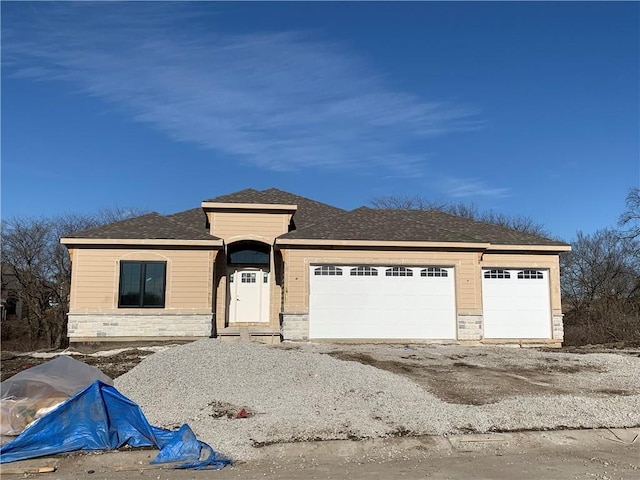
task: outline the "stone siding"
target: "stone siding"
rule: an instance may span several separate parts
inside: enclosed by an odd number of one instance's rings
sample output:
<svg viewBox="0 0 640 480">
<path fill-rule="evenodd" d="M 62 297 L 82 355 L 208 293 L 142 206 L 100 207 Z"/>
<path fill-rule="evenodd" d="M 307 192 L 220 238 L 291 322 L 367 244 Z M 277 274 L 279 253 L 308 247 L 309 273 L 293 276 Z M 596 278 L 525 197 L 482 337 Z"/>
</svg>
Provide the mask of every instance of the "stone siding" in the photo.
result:
<svg viewBox="0 0 640 480">
<path fill-rule="evenodd" d="M 72 342 L 74 338 L 140 337 L 210 337 L 212 330 L 212 315 L 194 314 L 172 315 L 132 315 L 92 314 L 68 314 L 68 336 Z"/>
<path fill-rule="evenodd" d="M 283 340 L 308 340 L 309 336 L 309 317 L 308 313 L 302 313 L 292 314 L 282 313 L 282 336 Z"/>
<path fill-rule="evenodd" d="M 563 314 L 553 314 L 553 339 L 562 341 L 564 337 L 563 320 Z"/>
<path fill-rule="evenodd" d="M 458 315 L 457 323 L 458 329 L 458 340 L 481 340 L 483 337 L 483 319 L 482 315 Z"/>
</svg>

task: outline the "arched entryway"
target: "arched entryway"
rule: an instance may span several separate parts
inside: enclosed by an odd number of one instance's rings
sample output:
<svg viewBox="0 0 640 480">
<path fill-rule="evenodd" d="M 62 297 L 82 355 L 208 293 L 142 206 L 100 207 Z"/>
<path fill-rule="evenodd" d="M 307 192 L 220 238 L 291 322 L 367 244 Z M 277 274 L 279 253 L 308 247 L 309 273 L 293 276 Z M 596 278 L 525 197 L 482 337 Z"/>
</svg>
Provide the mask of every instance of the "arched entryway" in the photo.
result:
<svg viewBox="0 0 640 480">
<path fill-rule="evenodd" d="M 227 264 L 228 292 L 227 324 L 269 323 L 271 280 L 270 268 L 271 262 L 271 246 L 262 242 L 252 241 L 240 241 L 229 245 L 227 249 Z"/>
</svg>

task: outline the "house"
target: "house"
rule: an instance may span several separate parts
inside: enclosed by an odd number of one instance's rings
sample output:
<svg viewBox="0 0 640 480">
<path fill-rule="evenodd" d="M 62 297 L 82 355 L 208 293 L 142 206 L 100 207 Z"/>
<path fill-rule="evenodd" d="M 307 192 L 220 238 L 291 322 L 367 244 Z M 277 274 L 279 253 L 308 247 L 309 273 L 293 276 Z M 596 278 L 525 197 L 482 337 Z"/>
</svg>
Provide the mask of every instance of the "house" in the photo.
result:
<svg viewBox="0 0 640 480">
<path fill-rule="evenodd" d="M 248 189 L 203 201 L 199 207 L 167 216 L 154 213 L 92 229 L 61 239 L 73 259 L 68 334 L 71 342 L 195 339 L 209 336 L 265 341 L 296 340 L 403 341 L 477 343 L 505 343 L 560 346 L 563 336 L 558 255 L 571 249 L 564 243 L 435 211 L 373 209 L 363 207 L 348 211 L 273 188 L 261 191 Z"/>
</svg>

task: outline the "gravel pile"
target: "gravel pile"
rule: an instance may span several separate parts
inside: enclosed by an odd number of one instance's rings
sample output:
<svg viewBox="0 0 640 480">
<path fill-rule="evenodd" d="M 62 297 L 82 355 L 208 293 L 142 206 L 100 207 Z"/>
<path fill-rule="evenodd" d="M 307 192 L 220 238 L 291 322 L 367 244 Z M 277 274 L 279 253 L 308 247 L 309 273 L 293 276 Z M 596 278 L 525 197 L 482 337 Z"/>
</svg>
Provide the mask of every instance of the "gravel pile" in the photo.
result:
<svg viewBox="0 0 640 480">
<path fill-rule="evenodd" d="M 199 438 L 236 460 L 259 458 L 260 451 L 256 446 L 279 442 L 378 437 L 410 434 L 415 435 L 567 427 L 623 427 L 640 425 L 640 395 L 610 396 L 602 398 L 571 395 L 512 397 L 493 404 L 477 406 L 450 404 L 444 402 L 408 378 L 355 362 L 345 362 L 324 354 L 297 348 L 276 348 L 254 343 L 236 343 L 207 339 L 154 353 L 132 370 L 115 380 L 115 385 L 122 393 L 138 403 L 152 424 L 172 428 L 188 422 Z M 638 382 L 638 359 L 630 359 L 626 363 L 613 365 L 626 382 Z M 602 367 L 602 362 L 619 362 L 616 355 L 601 355 L 590 360 Z M 237 419 L 234 413 L 245 409 L 246 418 Z"/>
</svg>

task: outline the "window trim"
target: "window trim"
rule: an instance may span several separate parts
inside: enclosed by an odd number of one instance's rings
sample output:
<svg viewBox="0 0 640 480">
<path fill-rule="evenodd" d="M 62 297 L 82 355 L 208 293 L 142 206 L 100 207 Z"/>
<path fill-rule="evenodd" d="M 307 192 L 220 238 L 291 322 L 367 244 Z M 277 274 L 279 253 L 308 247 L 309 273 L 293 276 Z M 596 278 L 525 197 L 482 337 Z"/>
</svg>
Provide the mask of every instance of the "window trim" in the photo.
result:
<svg viewBox="0 0 640 480">
<path fill-rule="evenodd" d="M 118 296 L 118 308 L 122 308 L 126 309 L 133 308 L 140 308 L 149 309 L 147 308 L 164 309 L 166 306 L 166 294 L 167 272 L 167 261 L 127 260 L 121 260 L 120 262 Z M 164 274 L 162 280 L 162 305 L 144 305 L 145 290 L 144 287 L 145 284 L 144 279 L 146 276 L 146 266 L 150 264 L 161 264 L 164 268 Z M 124 277 L 123 272 L 123 267 L 128 264 L 141 264 L 139 283 L 140 291 L 140 301 L 138 305 L 122 305 L 122 290 Z"/>
</svg>

